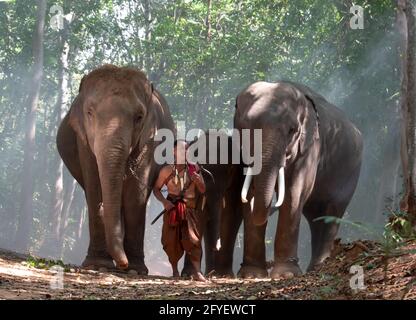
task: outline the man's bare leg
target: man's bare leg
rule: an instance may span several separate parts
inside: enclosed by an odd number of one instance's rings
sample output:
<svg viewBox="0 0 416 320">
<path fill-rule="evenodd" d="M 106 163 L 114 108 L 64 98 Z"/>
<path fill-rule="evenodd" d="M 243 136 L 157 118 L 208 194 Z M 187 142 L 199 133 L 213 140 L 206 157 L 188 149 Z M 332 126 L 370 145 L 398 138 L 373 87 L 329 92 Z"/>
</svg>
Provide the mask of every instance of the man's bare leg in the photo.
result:
<svg viewBox="0 0 416 320">
<path fill-rule="evenodd" d="M 199 281 L 203 281 L 203 282 L 207 281 L 205 277 L 202 275 L 201 271 L 200 255 L 196 254 L 190 254 L 189 252 L 190 259 L 195 270 L 193 276 L 194 280 Z"/>
<path fill-rule="evenodd" d="M 173 275 L 174 278 L 179 278 L 178 265 L 177 267 L 178 262 L 170 262 L 172 267 Z"/>
</svg>

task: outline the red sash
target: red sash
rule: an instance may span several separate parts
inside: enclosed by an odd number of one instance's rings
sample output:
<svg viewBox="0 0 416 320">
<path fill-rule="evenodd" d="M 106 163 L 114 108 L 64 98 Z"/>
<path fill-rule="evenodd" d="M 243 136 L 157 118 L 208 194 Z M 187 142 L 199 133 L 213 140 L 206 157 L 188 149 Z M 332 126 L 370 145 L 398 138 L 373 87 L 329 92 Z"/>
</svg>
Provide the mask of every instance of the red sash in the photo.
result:
<svg viewBox="0 0 416 320">
<path fill-rule="evenodd" d="M 174 204 L 176 206 L 169 211 L 169 225 L 174 226 L 175 226 L 180 222 L 184 220 L 185 220 L 186 207 L 186 203 L 185 202 L 181 200 L 177 200 Z"/>
</svg>

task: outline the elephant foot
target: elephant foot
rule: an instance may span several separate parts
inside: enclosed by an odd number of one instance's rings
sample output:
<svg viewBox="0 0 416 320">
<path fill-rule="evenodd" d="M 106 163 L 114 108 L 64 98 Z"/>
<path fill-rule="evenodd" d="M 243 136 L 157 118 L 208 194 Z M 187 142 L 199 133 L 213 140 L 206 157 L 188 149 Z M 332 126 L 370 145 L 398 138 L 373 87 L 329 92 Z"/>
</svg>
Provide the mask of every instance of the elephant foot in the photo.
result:
<svg viewBox="0 0 416 320">
<path fill-rule="evenodd" d="M 218 269 L 214 270 L 213 275 L 220 278 L 235 278 L 235 276 L 233 272 L 232 268 L 216 268 Z"/>
<path fill-rule="evenodd" d="M 111 270 L 115 270 L 115 265 L 112 258 L 108 255 L 87 255 L 82 264 L 82 267 L 89 270 L 96 270 L 104 272 Z"/>
<path fill-rule="evenodd" d="M 260 278 L 266 278 L 268 277 L 268 273 L 266 269 L 264 268 L 259 267 L 255 266 L 243 265 L 238 272 L 237 276 L 241 278 L 249 279 Z"/>
<path fill-rule="evenodd" d="M 208 268 L 206 268 L 205 271 L 205 273 L 203 273 L 207 276 L 209 276 L 215 274 L 215 269 L 212 267 Z"/>
<path fill-rule="evenodd" d="M 323 263 L 321 262 L 311 262 L 308 266 L 306 271 L 308 272 L 317 271 L 322 267 Z"/>
<path fill-rule="evenodd" d="M 145 276 L 148 275 L 148 269 L 144 262 L 142 258 L 138 258 L 130 257 L 129 260 L 129 264 L 127 270 L 130 271 L 134 270 L 137 274 L 141 276 Z"/>
<path fill-rule="evenodd" d="M 302 275 L 302 272 L 297 262 L 297 258 L 296 261 L 294 258 L 294 261 L 283 262 L 279 262 L 275 263 L 270 275 L 272 279 L 288 279 L 292 278 L 296 276 Z"/>
</svg>

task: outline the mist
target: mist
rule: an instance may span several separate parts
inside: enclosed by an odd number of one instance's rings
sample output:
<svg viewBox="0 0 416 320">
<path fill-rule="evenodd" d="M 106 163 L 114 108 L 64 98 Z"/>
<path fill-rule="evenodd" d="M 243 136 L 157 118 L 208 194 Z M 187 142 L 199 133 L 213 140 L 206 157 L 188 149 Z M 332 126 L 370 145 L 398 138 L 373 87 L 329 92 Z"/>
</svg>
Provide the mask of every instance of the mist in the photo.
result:
<svg viewBox="0 0 416 320">
<path fill-rule="evenodd" d="M 68 69 L 69 84 L 66 89 L 70 99 L 63 112 L 67 111 L 76 95 L 81 77 L 102 64 L 134 65 L 145 71 L 156 87 L 166 97 L 175 121 L 185 121 L 187 129 L 232 128 L 235 98 L 240 91 L 256 80 L 276 81 L 284 79 L 306 84 L 345 111 L 364 136 L 364 157 L 358 186 L 345 216 L 346 220 L 362 222 L 381 232 L 389 209 L 396 210 L 402 186 L 399 147 L 399 132 L 400 122 L 398 105 L 399 79 L 398 35 L 395 31 L 395 11 L 391 3 L 375 7 L 367 6 L 366 10 L 372 10 L 363 30 L 348 29 L 349 13 L 334 6 L 331 1 L 323 1 L 326 5 L 310 8 L 302 1 L 295 1 L 277 12 L 277 5 L 255 2 L 254 8 L 244 0 L 238 5 L 226 2 L 217 4 L 211 13 L 211 25 L 207 25 L 207 10 L 188 1 L 150 1 L 150 13 L 140 5 L 128 7 L 120 1 L 113 1 L 113 9 L 98 1 L 87 4 L 83 1 L 64 2 L 64 13 L 75 12 L 75 17 L 70 26 Z M 64 167 L 62 190 L 63 208 L 58 220 L 61 228 L 59 249 L 51 236 L 54 219 L 50 215 L 56 178 L 53 174 L 57 166 L 55 137 L 59 119 L 55 108 L 59 91 L 58 72 L 62 47 L 62 34 L 50 28 L 51 15 L 47 12 L 45 30 L 43 75 L 36 118 L 34 170 L 33 217 L 27 251 L 36 255 L 79 265 L 85 257 L 89 240 L 88 217 L 83 191 Z M 24 149 L 25 118 L 32 66 L 32 34 L 36 12 L 36 4 L 17 2 L 0 3 L 0 147 L 0 248 L 16 251 L 18 223 Z M 171 275 L 171 269 L 160 242 L 162 222 L 149 223 L 163 208 L 152 195 L 148 201 L 145 237 L 145 261 L 150 274 Z M 310 256 L 310 229 L 302 218 L 299 246 L 299 259 L 303 270 L 307 264 Z M 374 238 L 376 234 L 366 234 L 350 226 L 342 224 L 338 235 L 344 242 L 362 238 Z M 273 260 L 273 245 L 278 213 L 269 218 L 266 236 L 267 260 Z M 235 250 L 234 272 L 242 261 L 242 246 L 243 232 L 240 228 Z M 143 17 L 149 14 L 152 18 L 150 22 Z M 292 35 L 296 32 L 303 32 L 301 36 Z"/>
</svg>

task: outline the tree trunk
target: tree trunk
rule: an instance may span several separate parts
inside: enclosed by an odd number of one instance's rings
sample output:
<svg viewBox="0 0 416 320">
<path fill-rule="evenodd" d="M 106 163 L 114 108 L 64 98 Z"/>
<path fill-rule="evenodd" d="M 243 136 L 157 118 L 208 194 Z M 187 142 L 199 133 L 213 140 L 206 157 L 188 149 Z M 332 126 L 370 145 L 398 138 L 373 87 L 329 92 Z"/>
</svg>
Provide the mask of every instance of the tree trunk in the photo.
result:
<svg viewBox="0 0 416 320">
<path fill-rule="evenodd" d="M 197 115 L 196 124 L 198 128 L 202 128 L 208 126 L 209 124 L 204 122 L 207 120 L 206 115 L 208 112 L 210 102 L 211 104 L 212 92 L 211 88 L 213 80 L 212 76 L 213 62 L 212 58 L 203 66 L 201 66 L 201 88 L 196 96 L 197 100 L 195 105 L 199 106 Z M 210 50 L 211 40 L 212 40 L 211 27 L 211 20 L 212 2 L 211 0 L 207 0 L 207 13 L 205 21 L 206 33 L 206 50 Z"/>
<path fill-rule="evenodd" d="M 144 61 L 144 68 L 148 74 L 146 75 L 150 75 L 152 70 L 151 69 L 151 60 L 150 51 L 151 53 L 150 45 L 152 37 L 151 27 L 152 17 L 151 13 L 150 0 L 144 0 L 143 3 L 144 8 L 145 30 L 145 39 L 144 46 L 145 50 Z"/>
<path fill-rule="evenodd" d="M 206 26 L 206 38 L 209 43 L 211 40 L 211 16 L 212 2 L 211 0 L 207 0 L 207 9 Z"/>
<path fill-rule="evenodd" d="M 390 129 L 383 152 L 382 166 L 383 168 L 380 180 L 376 203 L 376 214 L 374 222 L 376 225 L 380 225 L 384 224 L 386 210 L 397 210 L 397 205 L 394 200 L 398 198 L 397 189 L 397 181 L 399 178 L 399 174 L 398 167 L 400 167 L 400 147 L 397 143 L 400 136 L 400 123 L 399 119 L 395 119 L 391 124 Z"/>
<path fill-rule="evenodd" d="M 73 202 L 77 183 L 76 180 L 71 177 L 67 177 L 71 180 L 64 186 L 65 194 L 63 201 L 63 207 L 61 217 L 62 217 L 60 225 L 59 235 L 58 242 L 58 248 L 60 248 L 60 256 L 62 256 L 63 249 L 65 236 L 68 226 L 69 218 Z"/>
<path fill-rule="evenodd" d="M 38 104 L 40 87 L 43 75 L 43 66 L 44 50 L 43 46 L 45 17 L 46 11 L 46 0 L 37 0 L 37 17 L 34 30 L 33 39 L 33 50 L 34 62 L 27 103 L 26 126 L 25 132 L 24 153 L 23 169 L 22 176 L 21 203 L 18 225 L 15 242 L 18 250 L 23 251 L 27 251 L 29 245 L 30 235 L 32 227 L 33 217 L 33 203 L 34 181 L 34 168 L 35 144 L 36 122 L 36 113 Z"/>
<path fill-rule="evenodd" d="M 52 258 L 57 258 L 61 251 L 62 228 L 61 227 L 63 215 L 64 190 L 63 179 L 63 162 L 58 153 L 59 152 L 55 152 L 49 168 L 53 168 L 53 173 L 54 185 L 52 189 L 50 210 L 49 214 L 47 234 L 42 246 L 41 250 L 44 256 Z M 69 78 L 68 70 L 69 66 L 68 60 L 69 52 L 69 22 L 64 19 L 64 24 L 60 34 L 61 50 L 58 71 L 58 86 L 59 90 L 55 109 L 53 113 L 57 115 L 56 120 L 52 125 L 51 136 L 56 136 L 58 126 L 64 118 L 69 101 L 69 92 L 68 88 Z"/>
<path fill-rule="evenodd" d="M 416 41 L 415 6 L 412 0 L 408 0 L 406 12 L 407 17 L 408 37 L 407 60 L 407 73 L 408 77 L 407 82 L 407 108 L 409 120 L 408 123 L 409 124 L 407 133 L 408 135 L 408 174 L 407 172 L 408 180 L 408 187 L 407 185 L 408 193 L 408 212 L 410 220 L 416 227 L 416 76 L 415 72 L 416 62 Z"/>
<path fill-rule="evenodd" d="M 416 226 L 416 76 L 415 72 L 416 62 L 416 43 L 415 6 L 412 0 L 398 0 L 397 22 L 402 39 L 400 47 L 400 55 L 402 60 L 401 67 L 401 100 L 403 123 L 402 132 L 401 151 L 405 189 L 404 196 L 401 202 L 401 209 L 407 212 L 409 219 Z"/>
</svg>

